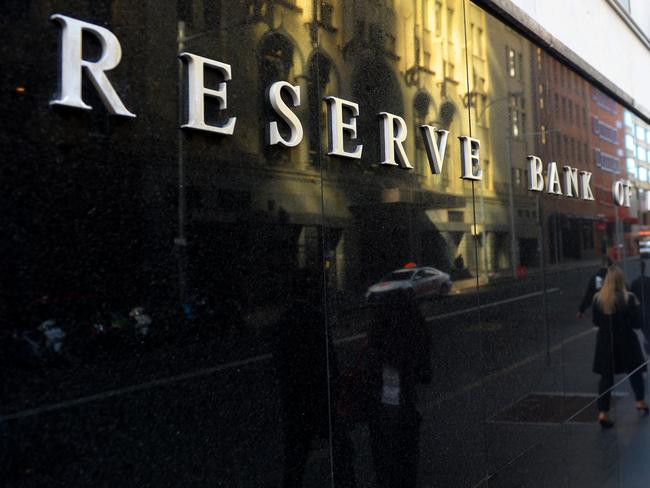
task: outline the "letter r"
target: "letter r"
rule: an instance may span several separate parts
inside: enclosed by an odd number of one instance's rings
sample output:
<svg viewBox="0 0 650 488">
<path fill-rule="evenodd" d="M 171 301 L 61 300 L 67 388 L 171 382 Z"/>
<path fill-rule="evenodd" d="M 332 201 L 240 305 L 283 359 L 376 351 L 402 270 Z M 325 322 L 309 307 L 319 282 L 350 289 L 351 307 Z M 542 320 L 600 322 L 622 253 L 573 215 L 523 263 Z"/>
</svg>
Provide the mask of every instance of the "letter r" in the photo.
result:
<svg viewBox="0 0 650 488">
<path fill-rule="evenodd" d="M 108 111 L 113 114 L 129 117 L 136 117 L 133 113 L 127 110 L 106 76 L 105 72 L 113 69 L 119 64 L 122 54 L 120 43 L 115 35 L 106 28 L 59 14 L 54 14 L 49 18 L 62 25 L 60 67 L 60 86 L 58 96 L 49 103 L 53 105 L 61 105 L 89 110 L 93 109 L 82 100 L 82 69 L 86 72 Z M 82 36 L 84 31 L 91 33 L 101 42 L 101 55 L 98 61 L 87 61 L 82 58 Z"/>
</svg>

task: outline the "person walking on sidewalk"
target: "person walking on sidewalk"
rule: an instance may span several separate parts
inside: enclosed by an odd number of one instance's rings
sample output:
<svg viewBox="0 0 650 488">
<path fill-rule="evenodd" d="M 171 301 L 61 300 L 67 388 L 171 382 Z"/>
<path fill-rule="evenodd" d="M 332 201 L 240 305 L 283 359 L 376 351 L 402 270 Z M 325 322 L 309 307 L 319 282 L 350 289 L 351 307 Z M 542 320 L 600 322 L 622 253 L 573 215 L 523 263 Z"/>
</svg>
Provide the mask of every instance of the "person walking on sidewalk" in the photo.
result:
<svg viewBox="0 0 650 488">
<path fill-rule="evenodd" d="M 646 263 L 642 258 L 640 262 L 641 270 L 641 275 L 634 280 L 631 285 L 631 290 L 638 298 L 641 302 L 641 326 L 645 341 L 645 347 L 646 353 L 650 355 L 650 277 L 646 276 Z"/>
<path fill-rule="evenodd" d="M 649 410 L 645 398 L 645 388 L 643 374 L 646 368 L 638 337 L 633 329 L 640 326 L 640 309 L 637 297 L 626 289 L 622 271 L 617 266 L 611 266 L 606 275 L 601 288 L 593 297 L 593 323 L 598 329 L 593 366 L 593 371 L 602 376 L 599 383 L 598 412 L 598 420 L 603 428 L 613 427 L 613 423 L 609 418 L 609 413 L 611 398 L 611 390 L 614 384 L 614 375 L 625 373 L 630 375 L 629 380 L 635 395 L 637 410 L 648 416 Z"/>
<path fill-rule="evenodd" d="M 590 278 L 578 311 L 577 317 L 580 321 L 583 318 L 586 311 L 592 304 L 594 296 L 602 287 L 606 275 L 609 267 L 613 265 L 612 259 L 607 256 L 603 256 L 601 262 L 601 268 Z"/>
</svg>

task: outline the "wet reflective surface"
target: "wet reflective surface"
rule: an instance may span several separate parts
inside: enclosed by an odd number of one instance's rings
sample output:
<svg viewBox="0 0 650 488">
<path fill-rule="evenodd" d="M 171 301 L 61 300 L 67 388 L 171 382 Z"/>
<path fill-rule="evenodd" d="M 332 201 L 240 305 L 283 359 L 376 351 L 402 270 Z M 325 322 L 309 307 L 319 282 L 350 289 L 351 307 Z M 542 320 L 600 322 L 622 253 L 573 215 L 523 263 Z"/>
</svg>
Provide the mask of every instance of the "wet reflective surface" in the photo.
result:
<svg viewBox="0 0 650 488">
<path fill-rule="evenodd" d="M 600 375 L 592 371 L 598 334 L 585 293 L 604 256 L 611 256 L 640 301 L 637 343 L 644 348 L 650 284 L 639 278 L 646 249 L 646 191 L 650 191 L 650 125 L 506 25 L 469 2 L 460 0 L 339 2 L 191 0 L 175 2 L 10 2 L 0 18 L 9 43 L 0 48 L 7 67 L 0 76 L 7 98 L 0 137 L 3 149 L 1 294 L 0 471 L 7 486 L 274 486 L 297 487 L 645 486 L 650 472 L 638 458 L 649 446 L 648 418 L 636 410 L 626 371 L 617 371 L 609 416 L 615 426 L 604 430 L 597 422 Z M 120 39 L 123 60 L 106 76 L 135 119 L 110 116 L 91 82 L 83 77 L 83 98 L 90 111 L 48 105 L 57 90 L 60 27 L 47 20 L 55 12 L 103 26 Z M 218 125 L 237 117 L 232 136 L 178 128 L 187 121 L 187 65 L 177 57 L 184 51 L 232 65 L 225 109 L 215 98 L 205 98 L 206 123 Z M 590 173 L 594 202 L 528 191 L 528 155 L 557 163 L 564 190 L 564 164 Z M 270 105 L 266 91 L 276 80 L 300 87 L 301 106 L 294 108 L 287 92 L 281 96 L 301 122 L 305 137 L 294 148 L 267 144 L 268 123 L 274 120 L 283 139 L 292 131 Z M 357 141 L 345 131 L 345 151 L 364 145 L 358 160 L 328 155 L 329 130 L 326 95 L 358 104 Z M 381 111 L 402 117 L 408 133 L 402 147 L 413 169 L 382 165 Z M 481 181 L 461 180 L 460 135 L 480 139 Z M 440 174 L 433 174 L 420 124 L 450 131 Z M 618 179 L 634 183 L 630 207 L 615 207 L 611 189 Z M 83 59 L 96 60 L 104 48 L 84 34 Z M 218 87 L 224 72 L 206 69 L 205 87 Z"/>
</svg>

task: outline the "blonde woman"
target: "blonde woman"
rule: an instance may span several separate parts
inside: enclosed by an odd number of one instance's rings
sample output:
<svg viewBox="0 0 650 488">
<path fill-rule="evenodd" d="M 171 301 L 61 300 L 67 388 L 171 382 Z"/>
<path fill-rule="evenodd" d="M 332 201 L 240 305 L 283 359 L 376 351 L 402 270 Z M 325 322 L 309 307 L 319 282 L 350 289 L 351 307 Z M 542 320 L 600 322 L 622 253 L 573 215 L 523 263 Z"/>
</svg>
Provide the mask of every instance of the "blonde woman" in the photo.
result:
<svg viewBox="0 0 650 488">
<path fill-rule="evenodd" d="M 611 392 L 614 382 L 614 374 L 630 374 L 629 379 L 636 398 L 636 408 L 646 416 L 650 412 L 645 401 L 645 393 L 643 373 L 646 369 L 643 356 L 638 338 L 633 329 L 639 327 L 640 323 L 639 317 L 640 309 L 637 297 L 626 289 L 623 273 L 617 266 L 610 266 L 601 289 L 594 297 L 593 308 L 593 323 L 598 329 L 593 369 L 595 373 L 600 374 L 598 406 L 598 420 L 603 428 L 610 428 L 614 424 L 609 418 Z"/>
</svg>

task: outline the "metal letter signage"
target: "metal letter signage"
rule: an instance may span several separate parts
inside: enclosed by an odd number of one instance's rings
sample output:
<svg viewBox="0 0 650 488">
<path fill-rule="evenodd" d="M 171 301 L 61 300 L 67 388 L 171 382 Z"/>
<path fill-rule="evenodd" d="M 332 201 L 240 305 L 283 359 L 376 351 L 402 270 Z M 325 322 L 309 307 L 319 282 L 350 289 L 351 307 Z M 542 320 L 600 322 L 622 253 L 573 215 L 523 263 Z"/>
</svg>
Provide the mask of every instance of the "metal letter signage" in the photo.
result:
<svg viewBox="0 0 650 488">
<path fill-rule="evenodd" d="M 403 118 L 387 112 L 380 112 L 381 122 L 380 130 L 381 134 L 381 147 L 382 159 L 380 163 L 382 165 L 400 166 L 404 169 L 414 169 L 409 161 L 404 149 L 403 144 L 407 137 L 407 129 L 406 124 Z M 396 155 L 398 161 L 396 163 Z"/>
<path fill-rule="evenodd" d="M 548 165 L 548 175 L 547 188 L 546 192 L 550 194 L 558 195 L 562 195 L 559 176 L 556 162 L 550 162 Z"/>
<path fill-rule="evenodd" d="M 479 158 L 480 141 L 476 139 L 466 136 L 459 136 L 461 155 L 461 178 L 471 180 L 482 180 L 482 169 L 480 169 L 480 156 Z"/>
<path fill-rule="evenodd" d="M 590 180 L 593 173 L 585 171 L 580 171 L 580 180 L 581 196 L 583 200 L 593 201 L 594 199 L 592 191 L 590 185 Z"/>
<path fill-rule="evenodd" d="M 547 175 L 548 179 L 546 189 L 547 193 L 555 195 L 564 195 L 571 198 L 581 198 L 589 201 L 594 199 L 590 186 L 590 181 L 592 173 L 579 170 L 570 166 L 563 166 L 564 182 L 564 192 L 563 194 L 556 162 L 549 162 L 547 169 Z M 543 162 L 538 156 L 531 155 L 527 156 L 528 164 L 528 190 L 538 192 L 544 191 L 545 182 L 543 172 Z"/>
<path fill-rule="evenodd" d="M 268 93 L 269 102 L 275 111 L 285 122 L 289 126 L 291 133 L 289 140 L 285 140 L 281 135 L 278 128 L 278 124 L 275 120 L 269 123 L 269 145 L 279 144 L 286 147 L 295 147 L 303 140 L 303 128 L 298 118 L 289 108 L 284 101 L 281 96 L 282 89 L 286 89 L 291 96 L 292 102 L 294 107 L 300 106 L 300 87 L 292 85 L 285 81 L 279 81 L 272 84 Z"/>
<path fill-rule="evenodd" d="M 49 17 L 61 27 L 59 92 L 50 104 L 92 110 L 82 99 L 83 73 L 87 75 L 110 113 L 127 117 L 136 117 L 124 105 L 105 74 L 119 65 L 122 54 L 120 43 L 115 35 L 106 28 L 61 14 L 54 14 Z M 227 84 L 232 78 L 231 65 L 183 51 L 179 56 L 188 71 L 187 102 L 187 121 L 180 127 L 220 134 L 233 135 L 237 117 L 226 118 L 221 124 L 207 124 L 205 118 L 205 96 L 217 99 L 219 111 L 227 108 Z M 286 81 L 276 81 L 268 88 L 267 99 L 279 119 L 267 122 L 267 144 L 295 148 L 303 141 L 304 131 L 300 120 L 290 107 L 299 107 L 301 103 L 301 88 Z M 528 164 L 528 190 L 534 192 L 541 192 L 589 201 L 595 200 L 590 185 L 592 173 L 564 164 L 562 180 L 559 174 L 556 162 L 549 162 L 545 179 L 542 159 L 530 154 L 526 159 Z M 354 144 L 357 138 L 357 119 L 359 112 L 359 104 L 333 96 L 327 96 L 323 98 L 327 106 L 328 155 L 352 159 L 362 159 L 363 144 Z M 414 169 L 408 158 L 404 144 L 407 138 L 407 124 L 402 116 L 380 111 L 381 166 L 395 166 L 409 170 Z M 429 125 L 419 125 L 431 173 L 435 175 L 442 172 L 449 132 Z M 476 181 L 482 179 L 483 173 L 480 162 L 480 140 L 467 136 L 460 136 L 461 179 Z M 616 205 L 630 207 L 632 184 L 625 179 L 614 183 L 611 188 Z M 82 45 L 84 32 L 93 35 L 101 44 L 101 53 L 98 61 L 83 60 Z M 206 69 L 216 70 L 222 79 L 216 88 L 207 88 L 204 83 Z M 280 122 L 288 126 L 288 135 L 280 132 Z M 646 194 L 648 208 L 650 208 L 650 190 Z"/>
<path fill-rule="evenodd" d="M 529 180 L 528 189 L 531 191 L 542 192 L 544 189 L 543 164 L 541 158 L 530 154 L 527 158 L 529 165 L 529 170 L 528 174 Z"/>
<path fill-rule="evenodd" d="M 428 125 L 417 126 L 421 129 L 425 148 L 432 174 L 440 174 L 443 166 L 447 140 L 450 131 L 440 129 L 440 130 Z M 438 142 L 436 145 L 435 134 L 438 134 Z"/>
<path fill-rule="evenodd" d="M 619 206 L 630 207 L 631 203 L 631 184 L 629 181 L 620 180 L 613 182 L 612 188 L 612 192 L 614 199 L 615 203 Z"/>
<path fill-rule="evenodd" d="M 233 134 L 236 121 L 236 117 L 229 118 L 223 126 L 210 125 L 205 123 L 205 96 L 209 96 L 217 99 L 220 111 L 227 108 L 226 87 L 226 81 L 231 80 L 231 69 L 230 65 L 196 55 L 184 51 L 178 56 L 187 62 L 188 74 L 188 121 L 180 127 L 228 135 Z M 220 82 L 217 89 L 209 89 L 204 86 L 204 65 L 220 72 L 223 77 L 224 81 Z"/>
<path fill-rule="evenodd" d="M 357 135 L 356 118 L 359 114 L 359 107 L 356 103 L 332 96 L 328 96 L 324 98 L 328 106 L 328 155 L 354 159 L 361 159 L 363 146 L 359 145 L 351 152 L 346 151 L 344 147 L 344 132 L 349 132 L 351 140 L 355 140 Z M 343 122 L 343 108 L 348 109 L 351 113 L 350 121 L 346 123 Z"/>
<path fill-rule="evenodd" d="M 565 196 L 570 197 L 577 198 L 579 197 L 578 176 L 578 169 L 567 166 L 563 166 L 564 178 L 564 184 Z"/>
<path fill-rule="evenodd" d="M 124 105 L 113 88 L 105 73 L 113 69 L 119 64 L 122 54 L 120 43 L 115 35 L 103 27 L 79 20 L 60 14 L 54 14 L 50 18 L 62 26 L 60 53 L 59 93 L 49 104 L 54 105 L 60 105 L 89 110 L 93 108 L 88 105 L 82 99 L 82 68 L 86 72 L 108 111 L 113 114 L 129 117 L 136 117 Z M 91 33 L 99 40 L 102 49 L 100 58 L 96 61 L 87 61 L 82 58 L 82 36 L 84 31 Z"/>
</svg>

